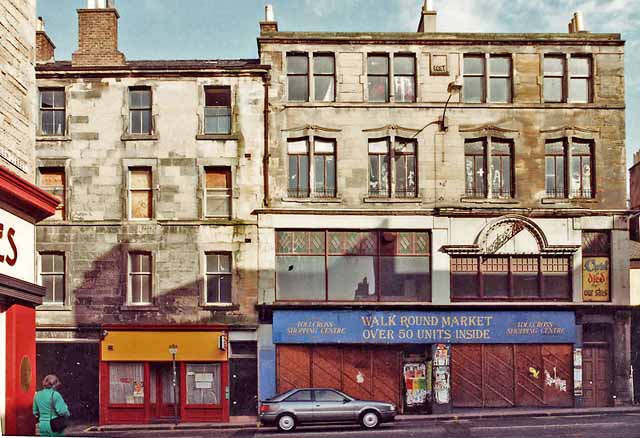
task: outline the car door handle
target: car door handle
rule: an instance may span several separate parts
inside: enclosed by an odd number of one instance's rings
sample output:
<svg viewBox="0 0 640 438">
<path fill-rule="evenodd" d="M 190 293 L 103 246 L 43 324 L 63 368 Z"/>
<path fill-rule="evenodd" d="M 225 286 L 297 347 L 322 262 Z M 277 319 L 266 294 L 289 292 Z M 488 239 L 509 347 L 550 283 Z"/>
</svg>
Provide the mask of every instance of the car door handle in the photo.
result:
<svg viewBox="0 0 640 438">
<path fill-rule="evenodd" d="M 321 407 L 321 405 L 317 404 L 316 403 L 315 407 Z"/>
</svg>

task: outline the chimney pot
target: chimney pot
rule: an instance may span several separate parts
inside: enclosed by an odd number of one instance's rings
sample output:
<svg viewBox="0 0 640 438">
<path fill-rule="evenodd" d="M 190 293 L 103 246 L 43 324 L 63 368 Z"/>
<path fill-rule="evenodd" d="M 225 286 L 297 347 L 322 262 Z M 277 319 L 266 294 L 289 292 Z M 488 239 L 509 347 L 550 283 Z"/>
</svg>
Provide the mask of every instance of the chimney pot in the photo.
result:
<svg viewBox="0 0 640 438">
<path fill-rule="evenodd" d="M 44 21 L 42 17 L 38 17 L 36 25 L 36 63 L 45 63 L 54 61 L 55 46 L 51 40 L 48 36 L 45 31 L 45 25 Z"/>
<path fill-rule="evenodd" d="M 45 24 L 43 19 L 40 15 L 37 19 L 36 30 L 44 32 L 44 26 Z"/>
<path fill-rule="evenodd" d="M 260 27 L 260 33 L 278 32 L 278 24 L 274 16 L 273 7 L 270 3 L 265 6 L 265 20 L 259 23 Z"/>
<path fill-rule="evenodd" d="M 95 9 L 96 7 L 96 0 L 87 0 L 87 9 Z"/>
<path fill-rule="evenodd" d="M 568 24 L 568 32 L 570 33 L 574 33 L 574 20 L 572 19 Z"/>
<path fill-rule="evenodd" d="M 97 7 L 99 9 L 105 9 L 107 7 L 106 2 L 106 0 L 97 0 L 96 8 Z"/>
<path fill-rule="evenodd" d="M 273 5 L 269 4 L 268 4 L 266 5 L 265 6 L 265 21 L 270 22 L 271 22 L 275 21 L 274 16 Z"/>
<path fill-rule="evenodd" d="M 425 0 L 424 4 L 421 11 L 421 16 L 417 32 L 420 33 L 431 33 L 436 32 L 436 20 L 437 12 L 433 8 L 433 0 Z"/>
<path fill-rule="evenodd" d="M 580 32 L 584 31 L 584 26 L 582 14 L 580 11 L 574 13 L 574 18 L 573 16 L 574 24 L 574 31 L 576 32 Z"/>
<path fill-rule="evenodd" d="M 425 10 L 430 11 L 434 11 L 433 2 L 433 0 L 425 0 Z"/>
</svg>

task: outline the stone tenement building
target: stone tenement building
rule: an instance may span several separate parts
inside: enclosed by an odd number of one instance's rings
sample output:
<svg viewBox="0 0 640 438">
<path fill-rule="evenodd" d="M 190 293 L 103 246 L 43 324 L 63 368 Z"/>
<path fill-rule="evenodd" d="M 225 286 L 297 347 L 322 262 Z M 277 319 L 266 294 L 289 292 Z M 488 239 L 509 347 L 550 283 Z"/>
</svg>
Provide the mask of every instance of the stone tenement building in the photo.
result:
<svg viewBox="0 0 640 438">
<path fill-rule="evenodd" d="M 446 411 L 457 407 L 606 406 L 630 403 L 630 304 L 627 244 L 623 43 L 619 34 L 597 34 L 582 30 L 582 16 L 574 15 L 568 33 L 484 34 L 436 32 L 436 13 L 426 1 L 417 33 L 281 32 L 272 15 L 265 18 L 258 41 L 261 64 L 271 65 L 268 165 L 266 207 L 258 210 L 260 336 L 258 349 L 260 399 L 293 387 L 334 387 L 360 398 L 390 400 L 403 412 Z"/>
<path fill-rule="evenodd" d="M 252 210 L 262 205 L 262 173 L 264 93 L 268 69 L 256 60 L 128 61 L 117 47 L 118 14 L 112 3 L 89 2 L 86 9 L 78 9 L 79 46 L 71 61 L 55 61 L 51 41 L 44 33 L 38 33 L 39 61 L 37 68 L 40 122 L 37 129 L 36 158 L 38 184 L 63 200 L 55 216 L 38 227 L 39 279 L 48 288 L 44 303 L 38 310 L 38 373 L 57 373 L 65 383 L 74 418 L 98 419 L 103 423 L 149 422 L 177 415 L 184 421 L 228 421 L 229 416 L 254 414 L 256 409 L 257 247 L 257 222 Z M 172 389 L 172 345 L 176 345 L 177 387 Z"/>
</svg>

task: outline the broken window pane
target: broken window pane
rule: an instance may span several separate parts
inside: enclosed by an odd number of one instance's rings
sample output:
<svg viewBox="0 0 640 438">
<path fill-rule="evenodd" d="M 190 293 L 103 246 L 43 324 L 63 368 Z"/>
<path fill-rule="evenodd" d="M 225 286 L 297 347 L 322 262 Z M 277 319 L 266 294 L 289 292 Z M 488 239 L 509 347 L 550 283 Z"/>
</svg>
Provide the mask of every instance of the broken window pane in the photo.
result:
<svg viewBox="0 0 640 438">
<path fill-rule="evenodd" d="M 276 256 L 276 273 L 277 295 L 278 300 L 325 300 L 325 256 Z"/>
</svg>

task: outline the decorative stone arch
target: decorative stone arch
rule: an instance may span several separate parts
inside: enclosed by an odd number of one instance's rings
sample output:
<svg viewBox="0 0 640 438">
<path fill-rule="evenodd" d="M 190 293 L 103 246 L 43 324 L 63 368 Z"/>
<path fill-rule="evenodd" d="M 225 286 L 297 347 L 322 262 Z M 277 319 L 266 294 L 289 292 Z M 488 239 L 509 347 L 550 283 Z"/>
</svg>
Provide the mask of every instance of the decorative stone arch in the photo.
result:
<svg viewBox="0 0 640 438">
<path fill-rule="evenodd" d="M 477 255 L 508 254 L 534 254 L 567 255 L 573 254 L 579 249 L 579 245 L 550 245 L 543 231 L 537 224 L 527 217 L 519 215 L 508 215 L 496 219 L 485 225 L 476 238 L 473 244 L 467 245 L 446 245 L 441 247 L 441 251 L 450 255 L 459 254 Z"/>
</svg>

